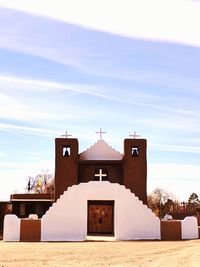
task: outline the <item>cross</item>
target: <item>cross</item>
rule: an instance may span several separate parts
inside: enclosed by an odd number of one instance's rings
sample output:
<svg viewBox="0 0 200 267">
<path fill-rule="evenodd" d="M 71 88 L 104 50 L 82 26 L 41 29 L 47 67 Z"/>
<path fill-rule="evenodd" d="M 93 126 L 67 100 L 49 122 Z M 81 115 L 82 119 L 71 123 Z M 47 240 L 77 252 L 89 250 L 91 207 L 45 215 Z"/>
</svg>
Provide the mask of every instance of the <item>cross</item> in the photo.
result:
<svg viewBox="0 0 200 267">
<path fill-rule="evenodd" d="M 95 133 L 100 134 L 100 140 L 102 140 L 102 134 L 107 133 L 103 131 L 102 132 L 102 128 L 100 128 L 100 131 Z"/>
<path fill-rule="evenodd" d="M 65 137 L 68 138 L 68 136 L 72 136 L 70 133 L 69 135 L 67 131 L 66 130 L 65 135 L 60 135 Z"/>
<path fill-rule="evenodd" d="M 135 130 L 133 135 L 129 135 L 129 136 L 134 138 L 135 139 L 137 138 L 135 137 L 140 137 L 140 135 L 137 135 Z"/>
<path fill-rule="evenodd" d="M 99 177 L 100 180 L 98 181 L 102 181 L 103 176 L 104 177 L 107 177 L 107 174 L 103 174 L 102 171 L 102 169 L 99 169 L 99 173 L 94 175 L 96 176 L 94 177 Z"/>
</svg>

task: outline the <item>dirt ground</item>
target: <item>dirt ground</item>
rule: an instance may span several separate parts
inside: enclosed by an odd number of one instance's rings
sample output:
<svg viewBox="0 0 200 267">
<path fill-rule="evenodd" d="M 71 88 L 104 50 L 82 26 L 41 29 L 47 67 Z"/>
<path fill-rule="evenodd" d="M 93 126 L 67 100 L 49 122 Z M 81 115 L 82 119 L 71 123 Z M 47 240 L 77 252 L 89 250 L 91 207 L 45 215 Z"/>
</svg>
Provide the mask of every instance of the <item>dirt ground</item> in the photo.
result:
<svg viewBox="0 0 200 267">
<path fill-rule="evenodd" d="M 142 267 L 147 266 L 181 266 L 196 267 L 200 266 L 200 240 L 180 241 L 177 242 L 173 241 L 169 242 L 163 241 L 125 241 L 105 242 L 101 241 L 94 242 L 90 241 L 84 242 L 36 243 L 24 243 L 6 242 L 0 241 L 0 267 L 35 266 L 138 266 Z"/>
</svg>

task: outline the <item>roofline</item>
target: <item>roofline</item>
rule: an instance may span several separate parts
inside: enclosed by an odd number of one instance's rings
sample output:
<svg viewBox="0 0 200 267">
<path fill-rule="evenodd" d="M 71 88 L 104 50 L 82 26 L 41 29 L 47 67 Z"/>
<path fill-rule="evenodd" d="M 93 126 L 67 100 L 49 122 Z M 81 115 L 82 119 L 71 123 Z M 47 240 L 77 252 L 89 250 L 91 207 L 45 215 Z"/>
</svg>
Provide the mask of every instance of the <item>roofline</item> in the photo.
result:
<svg viewBox="0 0 200 267">
<path fill-rule="evenodd" d="M 109 160 L 105 159 L 101 160 L 103 159 L 88 160 L 82 160 L 80 159 L 75 162 L 82 163 L 93 163 L 95 164 L 99 162 L 100 163 L 105 163 L 109 164 L 111 163 L 122 164 L 125 160 L 126 159 L 116 160 Z"/>
<path fill-rule="evenodd" d="M 11 204 L 13 202 L 52 202 L 55 200 L 53 199 L 12 199 L 10 200 Z"/>
</svg>

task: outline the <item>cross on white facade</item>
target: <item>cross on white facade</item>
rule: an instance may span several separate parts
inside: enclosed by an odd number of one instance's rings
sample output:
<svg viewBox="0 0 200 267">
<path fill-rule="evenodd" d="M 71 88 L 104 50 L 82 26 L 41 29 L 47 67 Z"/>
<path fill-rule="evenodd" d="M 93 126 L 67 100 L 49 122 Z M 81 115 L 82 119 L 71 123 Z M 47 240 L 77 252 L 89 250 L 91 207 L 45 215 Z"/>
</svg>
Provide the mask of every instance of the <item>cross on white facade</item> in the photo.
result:
<svg viewBox="0 0 200 267">
<path fill-rule="evenodd" d="M 135 139 L 138 137 L 140 137 L 140 135 L 137 135 L 136 132 L 135 130 L 133 135 L 129 135 L 129 136 L 134 138 Z"/>
<path fill-rule="evenodd" d="M 96 176 L 94 177 L 99 177 L 99 181 L 103 181 L 102 180 L 103 177 L 107 177 L 107 174 L 103 174 L 102 171 L 102 169 L 99 169 L 99 173 L 94 175 Z"/>
<path fill-rule="evenodd" d="M 95 133 L 100 134 L 100 140 L 102 140 L 102 134 L 107 133 L 103 131 L 102 132 L 102 128 L 100 128 L 100 131 Z"/>
<path fill-rule="evenodd" d="M 67 138 L 70 136 L 73 136 L 70 134 L 68 134 L 67 130 L 64 135 L 60 135 Z"/>
</svg>

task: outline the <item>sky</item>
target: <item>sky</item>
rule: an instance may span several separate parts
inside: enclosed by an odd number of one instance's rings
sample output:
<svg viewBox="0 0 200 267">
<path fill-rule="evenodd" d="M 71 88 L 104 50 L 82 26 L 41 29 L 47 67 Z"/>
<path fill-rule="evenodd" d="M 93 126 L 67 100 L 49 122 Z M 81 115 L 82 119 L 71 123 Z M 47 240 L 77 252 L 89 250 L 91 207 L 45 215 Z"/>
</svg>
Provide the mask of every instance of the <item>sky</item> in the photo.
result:
<svg viewBox="0 0 200 267">
<path fill-rule="evenodd" d="M 48 170 L 54 175 L 55 157 L 55 140 L 67 131 L 75 138 L 79 138 L 79 152 L 86 150 L 98 140 L 99 136 L 95 133 L 101 127 L 105 132 L 103 139 L 115 149 L 123 153 L 123 140 L 135 131 L 143 138 L 147 139 L 148 148 L 147 153 L 148 166 L 147 189 L 148 193 L 159 187 L 174 194 L 179 201 L 187 200 L 193 191 L 200 196 L 200 43 L 200 0 L 139 0 L 98 1 L 92 0 L 79 1 L 53 0 L 32 0 L 26 1 L 0 0 L 0 185 L 0 201 L 9 200 L 10 194 L 24 192 L 28 176 L 36 176 L 39 172 Z"/>
</svg>

